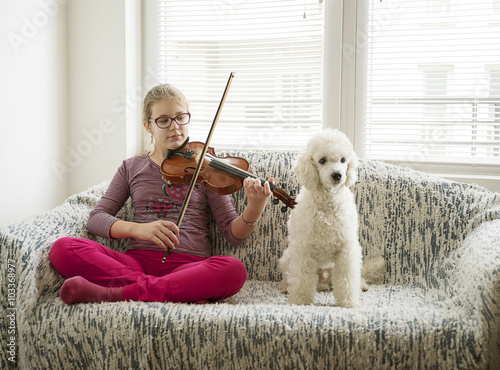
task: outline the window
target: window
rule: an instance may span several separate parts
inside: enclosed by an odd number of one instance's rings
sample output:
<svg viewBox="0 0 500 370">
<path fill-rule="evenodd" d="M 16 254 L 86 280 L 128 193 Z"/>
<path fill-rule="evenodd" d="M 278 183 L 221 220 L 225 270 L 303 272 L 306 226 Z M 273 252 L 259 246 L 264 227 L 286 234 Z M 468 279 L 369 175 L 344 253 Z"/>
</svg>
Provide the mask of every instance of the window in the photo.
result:
<svg viewBox="0 0 500 370">
<path fill-rule="evenodd" d="M 488 173 L 497 175 L 500 157 L 500 69 L 497 63 L 500 59 L 500 24 L 498 20 L 498 1 L 490 0 L 472 1 L 462 0 L 418 0 L 410 1 L 382 0 L 357 1 L 357 41 L 362 33 L 363 45 L 358 45 L 356 59 L 356 123 L 357 151 L 367 158 L 418 164 L 465 165 L 483 166 Z"/>
<path fill-rule="evenodd" d="M 169 82 L 182 89 L 190 101 L 193 123 L 190 130 L 191 140 L 205 140 L 230 71 L 236 74 L 211 143 L 217 148 L 246 149 L 276 148 L 281 149 L 302 149 L 311 135 L 327 126 L 340 128 L 352 139 L 359 157 L 395 162 L 462 181 L 475 182 L 500 191 L 500 33 L 500 0 L 417 0 L 411 1 L 389 0 L 274 0 L 227 0 L 206 2 L 201 0 L 157 0 L 147 2 L 145 41 L 147 59 L 144 67 L 154 69 L 162 82 Z"/>
<path fill-rule="evenodd" d="M 156 69 L 161 81 L 170 83 L 181 89 L 189 100 L 192 119 L 190 130 L 191 140 L 205 141 L 230 72 L 236 72 L 211 143 L 217 148 L 288 148 L 305 145 L 304 139 L 321 129 L 323 65 L 323 1 L 313 0 L 291 0 L 271 1 L 261 0 L 241 1 L 157 0 L 156 11 L 148 11 L 148 21 L 154 25 L 149 28 L 148 44 L 156 36 L 155 47 L 148 54 L 154 54 Z"/>
</svg>

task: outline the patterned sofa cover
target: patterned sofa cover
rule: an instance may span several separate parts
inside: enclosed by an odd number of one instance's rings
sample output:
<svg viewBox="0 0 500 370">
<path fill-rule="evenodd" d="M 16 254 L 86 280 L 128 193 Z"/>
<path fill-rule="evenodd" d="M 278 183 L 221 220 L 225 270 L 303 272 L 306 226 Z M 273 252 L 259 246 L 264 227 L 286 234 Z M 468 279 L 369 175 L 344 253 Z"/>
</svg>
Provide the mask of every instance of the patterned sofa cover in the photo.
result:
<svg viewBox="0 0 500 370">
<path fill-rule="evenodd" d="M 244 246 L 236 248 L 227 244 L 213 227 L 214 254 L 227 254 L 241 259 L 248 269 L 249 278 L 241 292 L 227 300 L 208 305 L 131 302 L 65 305 L 57 296 L 63 280 L 49 263 L 48 256 L 51 245 L 60 236 L 90 237 L 118 250 L 124 249 L 125 241 L 109 241 L 89 235 L 86 229 L 87 216 L 107 188 L 107 182 L 70 197 L 60 206 L 35 218 L 0 229 L 2 297 L 1 337 L 3 341 L 0 368 L 17 367 L 24 369 L 146 369 L 209 368 L 252 369 L 256 366 L 266 369 L 403 368 L 429 368 L 450 369 L 493 368 L 500 363 L 500 195 L 475 186 L 452 182 L 381 162 L 361 161 L 358 183 L 353 187 L 360 216 L 360 239 L 365 256 L 383 255 L 387 263 L 383 285 L 371 286 L 361 297 L 361 307 L 353 309 L 337 308 L 331 293 L 318 293 L 313 306 L 291 306 L 277 288 L 281 276 L 277 269 L 277 261 L 287 244 L 287 213 L 282 213 L 280 205 L 269 204 L 257 230 Z M 290 169 L 297 152 L 248 152 L 229 152 L 249 159 L 253 172 L 264 178 L 274 176 L 281 188 L 296 189 L 297 183 Z M 236 208 L 242 209 L 245 200 L 243 192 L 237 192 L 233 197 Z M 124 218 L 130 218 L 133 206 L 129 202 L 119 214 Z"/>
</svg>

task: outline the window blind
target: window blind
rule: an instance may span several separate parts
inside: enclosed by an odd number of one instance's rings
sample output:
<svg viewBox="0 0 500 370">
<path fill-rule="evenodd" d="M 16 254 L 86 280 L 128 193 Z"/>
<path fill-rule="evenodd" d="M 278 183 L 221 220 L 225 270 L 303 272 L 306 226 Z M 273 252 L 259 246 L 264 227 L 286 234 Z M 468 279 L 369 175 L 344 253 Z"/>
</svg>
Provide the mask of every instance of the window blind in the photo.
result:
<svg viewBox="0 0 500 370">
<path fill-rule="evenodd" d="M 363 59 L 357 68 L 357 77 L 362 80 L 361 87 L 363 95 L 356 119 L 362 138 L 363 154 L 368 158 L 399 161 L 468 164 L 500 164 L 500 2 L 496 0 L 479 0 L 475 1 L 457 0 L 438 1 L 430 0 L 399 1 L 393 0 L 369 0 L 357 11 L 363 11 L 358 18 L 357 51 L 362 50 Z"/>
<path fill-rule="evenodd" d="M 211 144 L 217 148 L 291 148 L 304 145 L 304 138 L 318 131 L 321 126 L 322 85 L 323 15 L 322 3 L 317 0 L 241 1 L 166 0 L 158 2 L 158 43 L 159 76 L 162 82 L 170 83 L 181 89 L 189 100 L 192 119 L 190 126 L 190 140 L 205 141 L 231 71 L 236 73 L 218 122 Z"/>
</svg>

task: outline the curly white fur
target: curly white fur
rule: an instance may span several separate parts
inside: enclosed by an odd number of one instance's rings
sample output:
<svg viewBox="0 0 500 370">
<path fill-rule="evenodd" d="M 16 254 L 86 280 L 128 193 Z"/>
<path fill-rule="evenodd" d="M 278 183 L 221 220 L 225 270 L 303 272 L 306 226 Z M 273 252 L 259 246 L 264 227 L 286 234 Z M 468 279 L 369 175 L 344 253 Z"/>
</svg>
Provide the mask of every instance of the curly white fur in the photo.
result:
<svg viewBox="0 0 500 370">
<path fill-rule="evenodd" d="M 324 284 L 326 280 L 331 284 L 336 301 L 341 307 L 354 307 L 358 305 L 361 288 L 362 252 L 358 237 L 358 216 L 353 194 L 348 188 L 357 181 L 358 160 L 351 143 L 345 135 L 337 130 L 327 129 L 317 134 L 308 142 L 306 150 L 300 155 L 293 169 L 302 187 L 297 197 L 297 204 L 291 213 L 288 223 L 288 246 L 279 262 L 279 267 L 284 276 L 280 288 L 289 292 L 288 299 L 291 304 L 312 304 L 318 287 L 318 281 Z"/>
</svg>

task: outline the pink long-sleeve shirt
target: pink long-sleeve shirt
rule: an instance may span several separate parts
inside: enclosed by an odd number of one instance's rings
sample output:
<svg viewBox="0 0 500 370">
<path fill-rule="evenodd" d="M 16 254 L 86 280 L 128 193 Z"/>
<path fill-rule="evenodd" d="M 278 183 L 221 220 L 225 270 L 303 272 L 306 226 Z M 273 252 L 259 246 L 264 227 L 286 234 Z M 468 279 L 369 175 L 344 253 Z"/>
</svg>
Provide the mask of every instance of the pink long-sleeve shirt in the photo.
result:
<svg viewBox="0 0 500 370">
<path fill-rule="evenodd" d="M 176 222 L 189 187 L 188 185 L 174 185 L 168 186 L 162 178 L 160 167 L 149 158 L 148 154 L 144 153 L 124 161 L 113 178 L 107 191 L 89 215 L 87 227 L 90 233 L 111 239 L 110 230 L 113 223 L 119 220 L 116 216 L 130 196 L 134 207 L 133 222 L 146 223 L 158 220 L 166 220 Z M 242 239 L 236 238 L 231 231 L 231 224 L 238 216 L 228 195 L 217 195 L 205 189 L 199 182 L 195 187 L 181 224 L 179 236 L 179 244 L 174 252 L 204 257 L 209 257 L 211 253 L 208 222 L 211 213 L 224 236 L 231 244 L 236 245 L 243 243 Z M 163 250 L 152 241 L 144 241 L 130 238 L 127 250 Z"/>
</svg>

